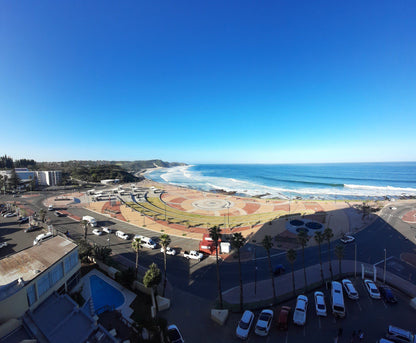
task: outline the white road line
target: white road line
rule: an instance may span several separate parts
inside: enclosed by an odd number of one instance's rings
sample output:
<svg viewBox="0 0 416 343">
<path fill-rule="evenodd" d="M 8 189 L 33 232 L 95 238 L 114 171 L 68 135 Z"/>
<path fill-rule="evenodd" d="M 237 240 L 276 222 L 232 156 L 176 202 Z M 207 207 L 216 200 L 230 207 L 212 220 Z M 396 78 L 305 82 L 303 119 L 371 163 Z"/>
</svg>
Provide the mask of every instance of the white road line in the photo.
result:
<svg viewBox="0 0 416 343">
<path fill-rule="evenodd" d="M 383 299 L 382 301 L 384 306 L 387 310 L 388 307 L 385 301 Z"/>
<path fill-rule="evenodd" d="M 357 302 L 357 304 L 359 308 L 360 311 L 362 311 L 362 308 L 359 302 Z"/>
<path fill-rule="evenodd" d="M 286 335 L 285 343 L 288 343 L 288 332 Z"/>
<path fill-rule="evenodd" d="M 270 258 L 286 254 L 286 252 L 281 252 L 283 253 L 273 254 L 275 255 L 270 255 Z M 263 257 L 258 257 L 255 259 L 254 258 L 251 260 L 255 261 L 254 260 L 259 260 L 266 259 L 269 257 L 265 256 Z"/>
<path fill-rule="evenodd" d="M 372 265 L 377 266 L 379 264 L 384 263 L 384 259 L 380 261 Z M 391 259 L 395 257 L 393 256 L 391 256 L 387 258 L 386 261 L 390 260 Z"/>
<path fill-rule="evenodd" d="M 318 317 L 318 326 L 320 330 L 321 328 L 321 319 L 322 318 Z"/>
</svg>

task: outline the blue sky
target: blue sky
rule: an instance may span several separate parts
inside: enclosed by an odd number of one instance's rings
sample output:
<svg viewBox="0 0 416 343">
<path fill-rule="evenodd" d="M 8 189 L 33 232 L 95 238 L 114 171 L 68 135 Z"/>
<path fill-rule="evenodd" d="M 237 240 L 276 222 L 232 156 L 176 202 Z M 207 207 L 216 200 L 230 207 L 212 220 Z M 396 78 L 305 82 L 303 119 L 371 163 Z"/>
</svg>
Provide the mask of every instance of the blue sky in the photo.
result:
<svg viewBox="0 0 416 343">
<path fill-rule="evenodd" d="M 33 158 L 40 161 L 79 159 L 129 160 L 158 158 L 191 163 L 250 163 L 416 161 L 416 5 L 415 1 L 239 1 L 91 1 L 0 1 L 0 116 L 2 123 L 0 150 L 15 158 Z"/>
</svg>

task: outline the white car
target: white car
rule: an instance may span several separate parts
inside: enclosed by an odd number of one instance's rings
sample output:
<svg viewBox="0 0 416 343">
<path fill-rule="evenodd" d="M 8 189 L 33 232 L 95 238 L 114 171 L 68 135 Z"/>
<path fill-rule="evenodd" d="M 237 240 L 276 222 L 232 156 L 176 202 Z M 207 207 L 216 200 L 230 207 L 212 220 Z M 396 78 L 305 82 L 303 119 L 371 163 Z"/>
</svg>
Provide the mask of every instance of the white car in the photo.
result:
<svg viewBox="0 0 416 343">
<path fill-rule="evenodd" d="M 17 213 L 8 213 L 3 216 L 7 218 L 8 217 L 12 217 L 17 216 Z"/>
<path fill-rule="evenodd" d="M 317 290 L 314 294 L 315 304 L 316 314 L 319 316 L 327 316 L 327 312 L 326 307 L 324 295 L 322 292 L 318 291 Z"/>
<path fill-rule="evenodd" d="M 169 325 L 167 329 L 168 333 L 168 342 L 173 343 L 184 343 L 184 340 L 177 326 L 172 324 L 173 325 Z"/>
<path fill-rule="evenodd" d="M 92 232 L 93 234 L 99 236 L 103 234 L 103 231 L 99 229 L 93 229 Z"/>
<path fill-rule="evenodd" d="M 172 255 L 172 256 L 176 255 L 176 250 L 171 248 L 168 246 L 166 250 L 166 254 L 168 255 Z M 162 246 L 160 250 L 163 254 L 164 250 L 164 247 Z"/>
<path fill-rule="evenodd" d="M 351 281 L 348 279 L 343 279 L 342 282 L 344 289 L 347 295 L 350 299 L 357 300 L 359 299 L 359 295 Z"/>
<path fill-rule="evenodd" d="M 269 309 L 266 309 L 261 312 L 257 321 L 255 329 L 255 333 L 260 336 L 267 336 L 270 330 L 271 325 L 273 318 L 273 311 Z"/>
<path fill-rule="evenodd" d="M 308 303 L 308 298 L 304 295 L 298 295 L 296 305 L 293 316 L 293 320 L 294 324 L 302 326 L 303 324 L 304 326 L 306 322 L 306 318 Z"/>
<path fill-rule="evenodd" d="M 116 231 L 115 235 L 120 238 L 124 240 L 128 240 L 129 239 L 129 235 L 121 231 Z"/>
<path fill-rule="evenodd" d="M 246 310 L 243 314 L 238 324 L 236 331 L 236 336 L 242 340 L 246 340 L 248 337 L 252 324 L 254 320 L 254 315 L 252 311 Z"/>
<path fill-rule="evenodd" d="M 393 206 L 389 208 L 392 210 L 396 210 L 397 208 Z"/>
<path fill-rule="evenodd" d="M 6 247 L 8 244 L 7 242 L 4 242 L 0 243 L 0 248 Z"/>
<path fill-rule="evenodd" d="M 371 298 L 377 299 L 381 299 L 381 296 L 379 291 L 376 285 L 373 281 L 366 279 L 365 278 L 364 283 L 366 288 Z"/>
<path fill-rule="evenodd" d="M 107 227 L 101 227 L 102 231 L 107 233 L 110 234 L 114 231 L 113 230 Z"/>
<path fill-rule="evenodd" d="M 345 244 L 354 242 L 355 240 L 355 238 L 354 237 L 349 235 L 347 235 L 343 236 L 340 240 L 341 242 Z"/>
</svg>

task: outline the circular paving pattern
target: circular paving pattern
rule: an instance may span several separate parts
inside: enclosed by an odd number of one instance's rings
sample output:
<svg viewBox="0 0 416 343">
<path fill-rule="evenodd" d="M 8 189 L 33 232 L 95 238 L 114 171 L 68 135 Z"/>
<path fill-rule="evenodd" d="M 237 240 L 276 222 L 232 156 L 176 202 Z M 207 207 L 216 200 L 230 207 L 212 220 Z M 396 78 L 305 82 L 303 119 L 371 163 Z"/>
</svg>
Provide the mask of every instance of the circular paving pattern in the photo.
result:
<svg viewBox="0 0 416 343">
<path fill-rule="evenodd" d="M 209 211 L 217 211 L 233 207 L 234 203 L 230 201 L 223 199 L 202 199 L 204 200 L 199 200 L 192 202 L 192 205 L 196 208 Z"/>
<path fill-rule="evenodd" d="M 321 223 L 310 221 L 312 222 L 308 222 L 304 225 L 308 228 L 314 230 L 318 230 L 322 228 L 323 227 Z"/>
<path fill-rule="evenodd" d="M 292 225 L 298 227 L 304 225 L 304 222 L 302 220 L 294 219 L 295 220 L 291 220 L 290 223 Z"/>
</svg>

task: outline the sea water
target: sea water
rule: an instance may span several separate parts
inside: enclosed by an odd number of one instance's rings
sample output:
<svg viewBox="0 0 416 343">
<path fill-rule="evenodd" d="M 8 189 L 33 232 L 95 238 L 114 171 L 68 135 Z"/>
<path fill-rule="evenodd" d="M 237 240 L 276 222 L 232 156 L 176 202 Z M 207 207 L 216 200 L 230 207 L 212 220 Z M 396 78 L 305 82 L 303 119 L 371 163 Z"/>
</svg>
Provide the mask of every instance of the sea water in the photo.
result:
<svg viewBox="0 0 416 343">
<path fill-rule="evenodd" d="M 401 197 L 416 196 L 416 162 L 395 162 L 393 163 L 347 163 L 325 164 L 202 164 L 152 170 L 146 173 L 146 177 L 153 180 L 205 191 L 220 191 L 235 192 L 239 195 L 254 196 L 261 196 L 265 198 L 278 198 L 287 199 L 297 197 L 307 199 L 339 199 Z"/>
</svg>

